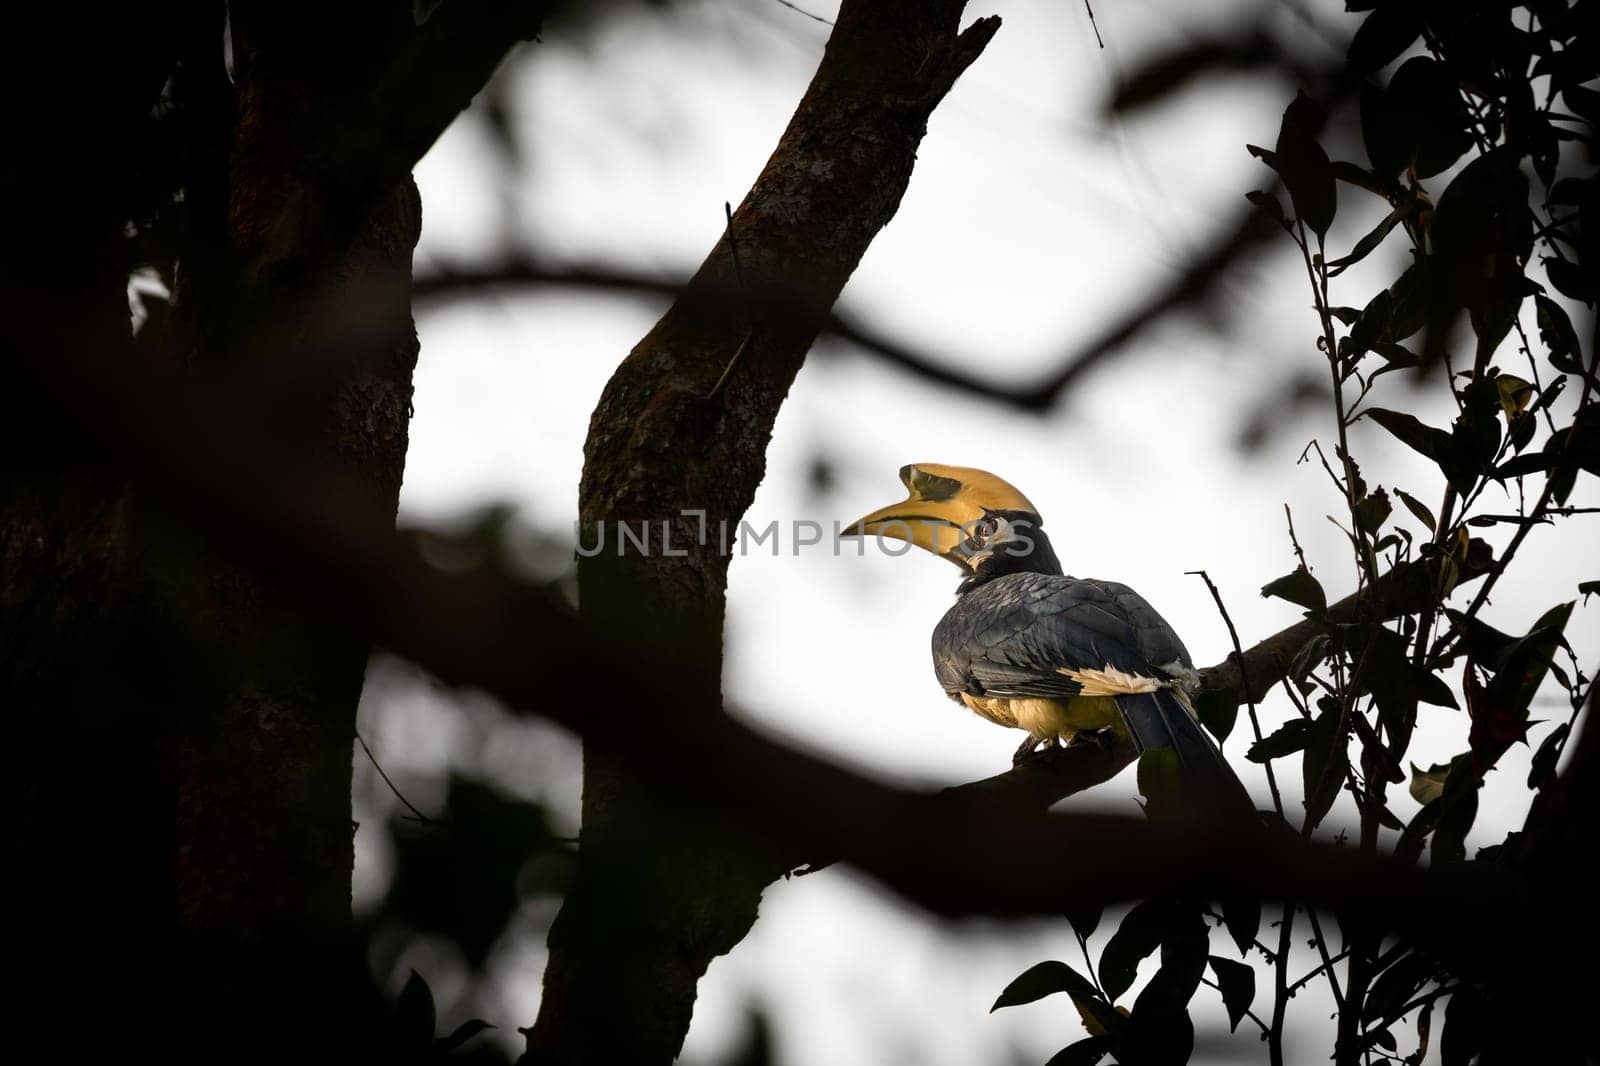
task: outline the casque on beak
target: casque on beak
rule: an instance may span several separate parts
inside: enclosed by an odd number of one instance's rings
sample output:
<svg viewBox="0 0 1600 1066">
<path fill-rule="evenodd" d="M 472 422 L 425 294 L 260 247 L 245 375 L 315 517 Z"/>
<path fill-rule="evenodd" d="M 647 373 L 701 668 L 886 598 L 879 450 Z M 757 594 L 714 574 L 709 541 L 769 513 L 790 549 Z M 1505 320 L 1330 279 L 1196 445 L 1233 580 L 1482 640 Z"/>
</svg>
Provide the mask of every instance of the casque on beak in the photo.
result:
<svg viewBox="0 0 1600 1066">
<path fill-rule="evenodd" d="M 909 491 L 907 499 L 865 515 L 840 533 L 844 536 L 864 536 L 879 535 L 904 540 L 937 555 L 948 556 L 958 547 L 971 524 L 983 518 L 985 510 L 1018 510 L 1035 513 L 1033 506 L 1017 489 L 991 474 L 974 468 L 948 466 L 941 464 L 912 464 L 901 468 L 898 475 Z"/>
</svg>

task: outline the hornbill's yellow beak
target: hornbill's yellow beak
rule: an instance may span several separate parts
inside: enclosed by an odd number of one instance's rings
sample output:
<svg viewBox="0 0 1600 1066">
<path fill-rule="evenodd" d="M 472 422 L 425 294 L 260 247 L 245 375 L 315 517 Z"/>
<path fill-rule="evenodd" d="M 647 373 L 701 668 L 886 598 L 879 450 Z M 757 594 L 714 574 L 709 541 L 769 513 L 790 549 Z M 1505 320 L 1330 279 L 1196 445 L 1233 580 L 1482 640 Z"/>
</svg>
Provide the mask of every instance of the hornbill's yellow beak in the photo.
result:
<svg viewBox="0 0 1600 1066">
<path fill-rule="evenodd" d="M 870 513 L 843 530 L 841 536 L 883 536 L 904 540 L 940 556 L 946 556 L 958 546 L 972 524 L 984 517 L 985 511 L 1021 511 L 1036 514 L 1036 509 L 1018 489 L 993 474 L 974 468 L 922 463 L 902 467 L 898 474 L 911 493 L 905 500 Z"/>
</svg>

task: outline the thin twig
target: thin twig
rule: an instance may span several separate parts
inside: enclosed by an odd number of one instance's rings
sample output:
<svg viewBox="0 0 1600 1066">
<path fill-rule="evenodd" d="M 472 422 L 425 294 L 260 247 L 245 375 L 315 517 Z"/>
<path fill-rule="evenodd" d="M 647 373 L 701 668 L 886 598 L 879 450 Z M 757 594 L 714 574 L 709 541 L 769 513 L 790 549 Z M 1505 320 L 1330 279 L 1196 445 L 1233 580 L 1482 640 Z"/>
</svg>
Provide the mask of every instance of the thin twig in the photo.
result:
<svg viewBox="0 0 1600 1066">
<path fill-rule="evenodd" d="M 707 402 L 715 399 L 726 382 L 748 347 L 754 335 L 754 328 L 750 327 L 746 332 L 743 338 L 706 397 Z"/>
<path fill-rule="evenodd" d="M 1330 958 L 1325 956 L 1325 961 L 1289 985 L 1286 990 L 1287 994 L 1292 996 L 1301 988 L 1313 980 L 1332 965 L 1346 958 L 1349 953 L 1348 947 Z"/>
<path fill-rule="evenodd" d="M 735 278 L 736 288 L 748 306 L 747 294 L 738 253 L 738 245 L 733 226 L 733 210 L 729 201 L 725 201 L 725 217 L 726 221 L 725 238 L 728 244 Z M 742 339 L 706 397 L 708 402 L 716 398 L 748 347 L 754 335 L 755 330 L 752 324 L 747 329 Z"/>
<path fill-rule="evenodd" d="M 414 815 L 416 820 L 424 824 L 437 824 L 437 820 L 429 817 L 422 812 L 403 795 L 386 773 L 363 737 L 357 730 L 356 738 L 374 768 L 397 799 Z"/>
<path fill-rule="evenodd" d="M 1264 737 L 1259 720 L 1255 701 L 1251 695 L 1252 691 L 1245 668 L 1244 655 L 1238 633 L 1217 587 L 1205 570 L 1187 571 L 1187 575 L 1200 576 L 1206 585 L 1227 628 L 1234 651 L 1234 657 L 1239 666 L 1249 718 L 1256 743 L 1261 743 Z M 1281 820 L 1286 817 L 1270 759 L 1263 763 L 1275 810 Z"/>
<path fill-rule="evenodd" d="M 1326 973 L 1328 984 L 1338 1011 L 1344 1011 L 1344 1000 L 1334 967 L 1335 962 L 1349 955 L 1348 947 L 1336 957 L 1330 957 L 1325 937 L 1316 910 L 1308 908 L 1307 913 L 1313 932 L 1313 940 L 1323 961 L 1322 965 L 1303 978 L 1302 982 L 1320 972 Z"/>
<path fill-rule="evenodd" d="M 1079 944 L 1089 980 L 1102 998 L 1109 1002 L 1111 998 L 1106 996 L 1104 989 L 1098 979 L 1097 973 L 1088 949 L 1087 938 L 1074 927 L 1073 932 Z"/>
<path fill-rule="evenodd" d="M 1288 528 L 1288 532 L 1293 549 L 1301 567 L 1309 573 L 1310 569 L 1306 561 L 1306 557 L 1297 537 L 1294 526 L 1290 506 L 1285 502 L 1284 507 Z M 1327 464 L 1324 458 L 1325 469 Z"/>
<path fill-rule="evenodd" d="M 821 16 L 812 13 L 787 0 L 773 0 L 778 4 L 820 24 L 832 27 L 834 22 Z"/>
<path fill-rule="evenodd" d="M 1279 931 L 1279 946 L 1274 963 L 1275 979 L 1275 994 L 1271 1025 L 1267 1034 L 1270 1066 L 1284 1066 L 1283 1046 L 1283 1032 L 1288 1000 L 1286 991 L 1288 962 L 1292 943 L 1292 933 L 1295 911 L 1294 903 L 1285 903 Z"/>
<path fill-rule="evenodd" d="M 1100 34 L 1092 7 L 1089 0 L 1085 0 L 1085 8 L 1098 45 L 1103 51 L 1105 44 Z"/>
</svg>

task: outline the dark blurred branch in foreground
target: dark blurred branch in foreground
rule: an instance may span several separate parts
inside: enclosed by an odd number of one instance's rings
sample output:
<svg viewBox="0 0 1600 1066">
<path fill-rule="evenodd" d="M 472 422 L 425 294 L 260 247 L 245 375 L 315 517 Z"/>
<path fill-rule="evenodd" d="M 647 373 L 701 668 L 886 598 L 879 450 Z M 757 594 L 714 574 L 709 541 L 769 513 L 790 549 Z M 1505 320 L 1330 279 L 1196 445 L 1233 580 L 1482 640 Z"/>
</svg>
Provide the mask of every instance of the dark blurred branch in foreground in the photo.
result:
<svg viewBox="0 0 1600 1066">
<path fill-rule="evenodd" d="M 307 600 L 455 684 L 480 685 L 520 710 L 544 715 L 624 758 L 664 796 L 698 808 L 750 834 L 773 854 L 776 872 L 787 855 L 834 853 L 935 913 L 1010 917 L 1057 913 L 1068 904 L 1188 895 L 1294 899 L 1363 916 L 1384 926 L 1439 934 L 1505 903 L 1512 887 L 1501 873 L 1478 864 L 1427 872 L 1333 846 L 1272 841 L 1197 826 L 1169 827 L 1127 817 L 1046 814 L 994 797 L 928 794 L 889 787 L 762 737 L 731 717 L 694 708 L 662 714 L 661 694 L 673 692 L 673 649 L 654 642 L 582 634 L 569 613 L 539 593 L 483 574 L 447 575 L 427 566 L 381 515 L 355 505 L 361 497 L 336 470 L 308 471 L 262 440 L 248 440 L 210 411 L 227 408 L 175 399 L 170 390 L 123 370 L 126 360 L 97 358 L 91 375 L 69 328 L 25 336 L 25 372 L 107 459 L 128 470 L 246 560 L 301 591 Z M 606 677 L 609 715 L 586 714 L 597 677 Z"/>
<path fill-rule="evenodd" d="M 958 356 L 942 356 L 917 348 L 878 330 L 847 311 L 836 310 L 826 319 L 823 329 L 894 366 L 926 380 L 1025 411 L 1040 412 L 1053 408 L 1078 380 L 1168 314 L 1197 305 L 1210 295 L 1231 269 L 1273 232 L 1271 221 L 1253 208 L 1239 213 L 1209 247 L 1188 264 L 1180 274 L 1063 359 L 1048 360 L 1056 367 L 1032 383 L 1013 387 L 963 371 Z M 566 287 L 676 299 L 684 285 L 662 276 L 609 265 L 587 264 L 547 265 L 531 259 L 515 259 L 482 268 L 452 268 L 417 277 L 413 292 L 419 307 L 492 289 L 514 287 Z M 788 297 L 779 291 L 763 297 L 770 308 L 781 312 Z M 730 288 L 717 294 L 734 305 L 748 295 Z"/>
</svg>

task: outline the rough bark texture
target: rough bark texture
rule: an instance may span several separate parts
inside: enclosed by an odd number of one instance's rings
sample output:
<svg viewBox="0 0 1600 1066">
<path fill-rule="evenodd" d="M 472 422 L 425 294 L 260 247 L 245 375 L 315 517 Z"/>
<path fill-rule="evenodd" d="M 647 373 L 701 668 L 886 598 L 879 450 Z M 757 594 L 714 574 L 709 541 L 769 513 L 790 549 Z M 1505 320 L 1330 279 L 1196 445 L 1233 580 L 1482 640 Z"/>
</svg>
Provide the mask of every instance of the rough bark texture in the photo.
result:
<svg viewBox="0 0 1600 1066">
<path fill-rule="evenodd" d="M 845 3 L 817 73 L 771 158 L 731 221 L 732 238 L 720 241 L 682 296 L 625 360 L 607 386 L 591 421 L 579 504 L 588 543 L 605 536 L 609 550 L 579 565 L 584 623 L 602 632 L 671 634 L 661 654 L 672 655 L 685 686 L 673 695 L 684 713 L 721 714 L 721 641 L 729 546 L 721 531 L 735 529 L 764 474 L 765 451 L 779 407 L 833 302 L 873 238 L 894 214 L 904 193 L 929 114 L 998 28 L 989 18 L 958 34 L 962 2 Z M 713 958 L 736 945 L 753 923 L 770 866 L 707 829 L 657 811 L 621 763 L 586 750 L 580 879 L 550 934 L 550 955 L 539 1019 L 528 1032 L 527 1062 L 666 1063 L 676 1056 L 689 1024 L 697 981 Z M 620 522 L 648 528 L 648 550 L 617 554 Z M 730 288 L 749 298 L 727 300 Z"/>
<path fill-rule="evenodd" d="M 408 4 L 373 5 L 348 33 L 304 33 L 303 12 L 282 5 L 233 4 L 236 117 L 227 185 L 225 262 L 236 264 L 241 284 L 203 293 L 229 305 L 186 307 L 181 289 L 175 311 L 195 328 L 190 363 L 198 369 L 292 365 L 333 350 L 345 364 L 296 393 L 293 415 L 268 412 L 285 435 L 351 466 L 375 507 L 393 515 L 403 472 L 416 341 L 409 310 L 410 254 L 419 234 L 421 208 L 409 181 L 366 219 L 354 222 L 355 238 L 347 247 L 327 247 L 334 219 L 346 208 L 317 154 L 327 138 L 321 114 L 337 113 L 376 76 L 372 64 L 411 26 Z M 340 937 L 349 924 L 349 873 L 353 859 L 350 782 L 354 720 L 366 655 L 364 642 L 309 626 L 272 588 L 241 567 L 205 556 L 181 559 L 162 591 L 191 626 L 220 635 L 231 660 L 216 712 L 186 722 L 177 739 L 179 896 L 183 925 L 227 938 Z M 365 307 L 365 327 L 359 340 L 339 332 L 336 317 L 313 310 L 343 303 Z M 306 309 L 285 325 L 267 316 Z"/>
<path fill-rule="evenodd" d="M 351 774 L 354 721 L 366 656 L 365 639 L 306 619 L 274 584 L 225 559 L 125 483 L 38 411 L 23 411 L 27 457 L 10 450 L 0 505 L 0 699 L 26 762 L 15 775 L 38 864 L 38 901 L 46 932 L 24 952 L 23 968 L 60 1010 L 103 952 L 123 974 L 100 1023 L 166 1032 L 173 1055 L 218 1038 L 277 1048 L 321 1032 L 332 1042 L 353 1020 L 350 943 Z M 411 4 L 392 0 L 363 3 L 346 18 L 315 18 L 311 5 L 236 3 L 232 3 L 233 82 L 223 69 L 223 6 L 191 3 L 158 27 L 57 26 L 58 40 L 87 44 L 103 98 L 127 107 L 90 130 L 44 114 L 30 156 L 62 165 L 37 175 L 30 204 L 56 225 L 25 234 L 7 267 L 8 312 L 27 316 L 27 343 L 115 360 L 130 350 L 126 224 L 145 167 L 182 165 L 185 211 L 178 231 L 173 308 L 150 319 L 132 350 L 173 382 L 223 379 L 237 371 L 302 374 L 280 404 L 229 412 L 246 432 L 268 425 L 276 438 L 339 462 L 357 476 L 372 505 L 393 514 L 403 467 L 416 341 L 409 310 L 410 254 L 420 228 L 419 206 L 410 181 L 362 216 L 324 160 L 328 118 L 364 92 L 395 42 L 412 29 Z M 149 116 L 173 61 L 181 146 L 161 140 Z M 363 309 L 359 337 L 318 311 L 343 302 Z M 303 375 L 308 354 L 332 351 L 340 363 Z M 96 65 L 96 50 L 128 59 Z"/>
</svg>

